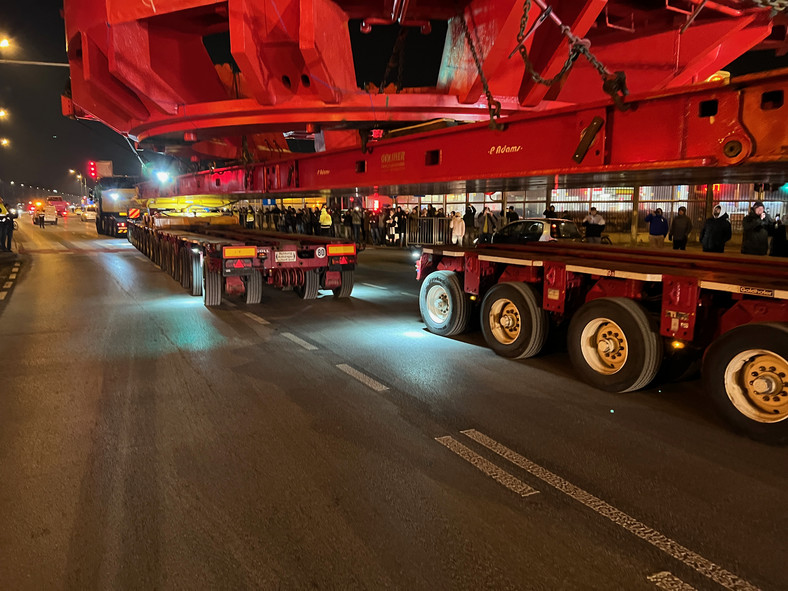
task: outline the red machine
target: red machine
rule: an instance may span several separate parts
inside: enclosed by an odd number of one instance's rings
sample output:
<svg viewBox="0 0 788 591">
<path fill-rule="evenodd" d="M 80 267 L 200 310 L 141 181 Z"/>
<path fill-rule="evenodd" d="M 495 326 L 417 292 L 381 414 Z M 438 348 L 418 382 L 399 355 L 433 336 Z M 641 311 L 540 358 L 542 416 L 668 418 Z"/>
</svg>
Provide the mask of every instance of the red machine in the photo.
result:
<svg viewBox="0 0 788 591">
<path fill-rule="evenodd" d="M 733 0 L 669 0 L 645 3 L 632 0 L 564 0 L 549 7 L 542 1 L 462 0 L 360 2 L 356 0 L 159 0 L 142 4 L 103 0 L 65 0 L 66 33 L 72 85 L 62 104 L 66 115 L 97 118 L 138 142 L 195 161 L 226 164 L 181 176 L 165 186 L 149 183 L 139 187 L 142 198 L 221 194 L 273 197 L 357 194 L 416 194 L 577 186 L 739 182 L 782 183 L 788 181 L 788 130 L 785 123 L 788 71 L 730 80 L 718 71 L 751 48 L 785 48 L 784 2 Z M 523 248 L 425 249 L 420 261 L 421 312 L 429 329 L 445 336 L 463 331 L 472 312 L 479 312 L 487 344 L 500 355 L 517 358 L 537 355 L 551 327 L 568 324 L 568 347 L 579 376 L 598 387 L 621 392 L 643 388 L 654 378 L 667 352 L 703 352 L 706 387 L 713 404 L 735 428 L 761 440 L 788 442 L 788 266 L 751 257 L 735 258 L 539 244 Z M 245 236 L 156 236 L 152 243 L 138 227 L 130 237 L 174 269 L 195 240 L 211 274 L 206 303 L 215 303 L 223 271 L 252 267 L 275 282 L 263 237 L 248 238 L 265 257 L 219 257 L 216 242 L 248 246 Z M 315 154 L 291 155 L 292 139 L 314 139 Z M 384 25 L 396 25 L 392 38 L 374 35 Z M 407 73 L 415 67 L 424 76 L 409 84 Z M 254 283 L 246 292 L 253 302 L 258 290 Z"/>
</svg>

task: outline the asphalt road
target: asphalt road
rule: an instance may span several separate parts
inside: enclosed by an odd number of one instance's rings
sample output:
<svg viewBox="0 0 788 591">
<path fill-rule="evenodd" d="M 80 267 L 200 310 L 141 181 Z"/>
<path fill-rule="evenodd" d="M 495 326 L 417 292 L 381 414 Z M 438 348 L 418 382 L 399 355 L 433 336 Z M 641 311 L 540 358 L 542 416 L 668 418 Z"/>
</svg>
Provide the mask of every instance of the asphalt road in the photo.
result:
<svg viewBox="0 0 788 591">
<path fill-rule="evenodd" d="M 0 589 L 788 589 L 788 518 L 788 449 L 762 445 L 730 433 L 704 403 L 699 382 L 665 383 L 636 394 L 613 395 L 578 384 L 556 337 L 550 352 L 530 361 L 506 361 L 486 349 L 478 331 L 453 339 L 429 334 L 420 320 L 412 261 L 406 252 L 372 248 L 362 253 L 352 299 L 303 302 L 292 293 L 267 289 L 261 305 L 247 306 L 233 299 L 210 311 L 123 240 L 98 237 L 93 226 L 74 220 L 41 230 L 22 218 L 17 234 L 18 262 L 0 261 L 0 367 Z"/>
</svg>

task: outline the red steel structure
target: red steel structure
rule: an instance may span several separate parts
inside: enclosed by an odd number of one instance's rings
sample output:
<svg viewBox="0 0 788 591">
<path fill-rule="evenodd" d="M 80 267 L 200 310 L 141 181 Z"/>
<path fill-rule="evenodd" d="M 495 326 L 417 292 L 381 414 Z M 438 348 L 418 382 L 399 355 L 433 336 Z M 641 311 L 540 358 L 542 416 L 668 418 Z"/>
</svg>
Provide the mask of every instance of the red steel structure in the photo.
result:
<svg viewBox="0 0 788 591">
<path fill-rule="evenodd" d="M 130 138 L 192 159 L 236 159 L 267 160 L 288 150 L 282 132 L 320 132 L 320 141 L 328 148 L 360 144 L 355 128 L 389 128 L 440 118 L 463 121 L 483 121 L 489 118 L 487 91 L 505 115 L 594 103 L 606 97 L 601 79 L 624 71 L 628 90 L 634 94 L 661 92 L 705 80 L 743 53 L 758 46 L 783 44 L 785 33 L 782 16 L 762 1 L 707 0 L 557 0 L 547 12 L 542 1 L 457 0 L 159 0 L 144 3 L 121 0 L 64 0 L 64 13 L 72 89 L 62 100 L 65 114 L 98 119 Z M 398 25 L 413 38 L 424 34 L 435 49 L 439 66 L 431 84 L 412 89 L 392 83 L 381 88 L 362 86 L 359 71 L 371 50 L 363 42 L 364 34 L 387 24 Z M 401 72 L 404 44 L 381 46 L 376 50 Z M 576 49 L 590 48 L 597 66 L 581 55 L 568 72 L 564 70 L 570 45 Z M 518 54 L 518 40 L 522 40 L 532 72 Z M 550 87 L 534 80 L 558 77 Z"/>
</svg>

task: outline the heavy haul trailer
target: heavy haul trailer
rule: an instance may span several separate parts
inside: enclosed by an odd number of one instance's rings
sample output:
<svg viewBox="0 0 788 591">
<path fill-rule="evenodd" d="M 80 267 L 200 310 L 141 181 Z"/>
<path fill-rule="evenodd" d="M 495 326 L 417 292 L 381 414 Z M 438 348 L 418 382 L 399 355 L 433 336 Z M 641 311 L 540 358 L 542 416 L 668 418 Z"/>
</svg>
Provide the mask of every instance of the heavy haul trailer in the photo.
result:
<svg viewBox="0 0 788 591">
<path fill-rule="evenodd" d="M 758 257 L 665 252 L 586 245 L 558 245 L 541 243 L 521 246 L 486 246 L 471 250 L 452 248 L 424 248 L 418 264 L 418 280 L 422 280 L 419 302 L 422 317 L 430 332 L 451 337 L 467 329 L 472 314 L 478 314 L 484 339 L 494 353 L 517 360 L 539 355 L 552 328 L 567 325 L 567 351 L 580 380 L 610 392 L 631 392 L 648 386 L 655 378 L 666 355 L 702 356 L 705 393 L 724 418 L 736 429 L 756 439 L 776 443 L 788 443 L 788 262 Z"/>
<path fill-rule="evenodd" d="M 347 298 L 352 294 L 356 255 L 355 245 L 329 238 L 264 233 L 235 226 L 213 226 L 180 220 L 184 223 L 158 228 L 135 223 L 129 226 L 129 241 L 195 296 L 202 296 L 206 306 L 220 306 L 223 293 L 244 295 L 247 304 L 260 303 L 264 285 L 294 290 L 302 299 L 315 299 L 320 289 L 331 290 L 336 298 Z"/>
</svg>

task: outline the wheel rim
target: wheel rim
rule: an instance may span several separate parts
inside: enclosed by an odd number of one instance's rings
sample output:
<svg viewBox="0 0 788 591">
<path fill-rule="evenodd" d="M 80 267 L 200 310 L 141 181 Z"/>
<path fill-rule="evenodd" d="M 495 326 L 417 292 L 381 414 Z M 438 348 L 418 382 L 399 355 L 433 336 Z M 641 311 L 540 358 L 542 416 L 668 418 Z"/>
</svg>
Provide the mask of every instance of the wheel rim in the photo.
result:
<svg viewBox="0 0 788 591">
<path fill-rule="evenodd" d="M 428 290 L 426 297 L 427 307 L 427 311 L 430 318 L 435 324 L 442 324 L 449 318 L 451 309 L 449 295 L 443 286 L 435 285 Z"/>
<path fill-rule="evenodd" d="M 771 351 L 760 349 L 751 349 L 742 352 L 731 359 L 725 370 L 724 380 L 727 396 L 739 412 L 751 419 L 763 423 L 775 423 L 788 419 L 788 360 Z"/>
<path fill-rule="evenodd" d="M 489 323 L 493 337 L 501 344 L 508 345 L 514 342 L 520 336 L 521 328 L 521 321 L 519 309 L 510 299 L 502 298 L 493 303 L 489 312 Z"/>
<path fill-rule="evenodd" d="M 627 362 L 629 347 L 625 333 L 618 324 L 608 318 L 597 318 L 587 324 L 581 333 L 581 350 L 585 360 L 591 368 L 598 373 L 606 375 L 613 375 L 620 371 Z"/>
</svg>

